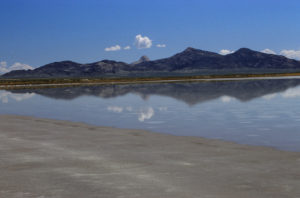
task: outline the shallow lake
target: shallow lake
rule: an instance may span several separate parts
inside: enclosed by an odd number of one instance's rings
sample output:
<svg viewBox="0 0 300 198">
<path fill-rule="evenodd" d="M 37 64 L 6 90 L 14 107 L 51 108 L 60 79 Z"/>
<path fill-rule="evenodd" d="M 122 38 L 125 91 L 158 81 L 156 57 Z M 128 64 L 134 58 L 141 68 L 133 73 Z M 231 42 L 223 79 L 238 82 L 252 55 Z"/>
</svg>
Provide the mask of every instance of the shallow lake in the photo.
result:
<svg viewBox="0 0 300 198">
<path fill-rule="evenodd" d="M 270 146 L 285 150 L 300 151 L 300 79 L 290 79 L 283 79 L 219 81 L 184 83 L 164 83 L 82 86 L 40 89 L 6 90 L 0 91 L 0 114 L 7 114 L 26 115 L 44 118 L 77 121 L 100 126 L 110 126 L 122 128 L 129 128 L 144 129 L 156 132 L 166 133 L 183 136 L 196 136 L 226 140 L 246 144 Z"/>
</svg>

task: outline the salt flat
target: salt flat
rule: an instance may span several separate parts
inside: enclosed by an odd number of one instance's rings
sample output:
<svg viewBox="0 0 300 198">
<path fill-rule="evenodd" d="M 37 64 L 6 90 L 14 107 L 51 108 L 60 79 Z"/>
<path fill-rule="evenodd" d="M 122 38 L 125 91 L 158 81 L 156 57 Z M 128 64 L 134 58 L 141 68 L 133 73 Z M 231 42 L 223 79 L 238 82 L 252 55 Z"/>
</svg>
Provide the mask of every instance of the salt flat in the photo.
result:
<svg viewBox="0 0 300 198">
<path fill-rule="evenodd" d="M 185 197 L 190 198 L 196 197 L 207 198 L 217 197 L 222 198 L 258 198 L 262 197 L 284 198 L 300 197 L 300 152 L 281 151 L 266 147 L 258 147 L 196 137 L 182 137 L 137 130 L 90 126 L 86 124 L 29 117 L 17 116 L 0 116 L 0 197 L 53 197 L 58 198 L 63 197 L 95 197 L 112 198 L 116 197 L 131 198 L 137 197 L 150 198 L 158 197 L 167 198 Z"/>
</svg>

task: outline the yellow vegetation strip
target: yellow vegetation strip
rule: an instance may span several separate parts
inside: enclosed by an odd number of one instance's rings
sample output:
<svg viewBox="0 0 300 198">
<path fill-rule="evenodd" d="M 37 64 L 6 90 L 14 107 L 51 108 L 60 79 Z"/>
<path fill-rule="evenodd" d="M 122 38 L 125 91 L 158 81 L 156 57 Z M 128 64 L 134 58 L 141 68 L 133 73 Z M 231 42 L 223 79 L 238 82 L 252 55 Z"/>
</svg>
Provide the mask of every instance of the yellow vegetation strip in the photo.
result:
<svg viewBox="0 0 300 198">
<path fill-rule="evenodd" d="M 282 74 L 245 74 L 223 75 L 214 75 L 192 76 L 166 77 L 142 77 L 136 78 L 134 77 L 130 78 L 126 77 L 122 78 L 87 78 L 53 79 L 0 79 L 0 89 L 28 88 L 58 87 L 63 86 L 71 86 L 90 85 L 113 84 L 120 84 L 143 83 L 161 83 L 178 82 L 201 81 L 217 81 L 232 80 L 271 79 L 291 78 L 295 78 L 300 77 L 300 73 L 286 73 Z"/>
</svg>

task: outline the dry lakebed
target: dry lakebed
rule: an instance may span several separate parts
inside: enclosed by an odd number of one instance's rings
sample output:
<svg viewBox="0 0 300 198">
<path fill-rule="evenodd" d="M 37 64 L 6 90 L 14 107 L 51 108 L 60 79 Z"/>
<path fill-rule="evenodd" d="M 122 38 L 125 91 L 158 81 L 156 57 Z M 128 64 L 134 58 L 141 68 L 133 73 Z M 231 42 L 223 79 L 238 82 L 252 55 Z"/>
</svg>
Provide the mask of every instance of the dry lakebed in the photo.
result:
<svg viewBox="0 0 300 198">
<path fill-rule="evenodd" d="M 112 198 L 116 197 L 131 198 L 137 197 L 150 198 L 180 198 L 184 197 L 219 198 L 269 198 L 300 197 L 300 152 L 281 151 L 268 147 L 243 145 L 219 140 L 213 140 L 196 137 L 186 137 L 163 134 L 133 129 L 122 129 L 92 126 L 87 124 L 22 116 L 0 115 L 0 197 L 25 197 L 46 197 L 56 198 L 65 197 L 75 198 L 90 197 Z"/>
</svg>

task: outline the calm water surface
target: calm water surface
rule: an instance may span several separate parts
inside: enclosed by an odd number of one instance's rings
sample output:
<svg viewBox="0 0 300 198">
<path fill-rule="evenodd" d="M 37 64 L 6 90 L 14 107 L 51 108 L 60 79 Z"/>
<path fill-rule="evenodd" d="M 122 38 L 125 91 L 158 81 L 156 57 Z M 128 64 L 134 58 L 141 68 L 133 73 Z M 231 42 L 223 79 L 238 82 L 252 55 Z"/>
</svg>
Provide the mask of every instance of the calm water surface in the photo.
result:
<svg viewBox="0 0 300 198">
<path fill-rule="evenodd" d="M 266 80 L 253 80 L 231 81 L 184 83 L 166 83 L 119 85 L 84 86 L 78 87 L 0 91 L 0 114 L 9 114 L 26 115 L 39 117 L 83 122 L 95 125 L 128 128 L 146 129 L 151 131 L 186 136 L 198 136 L 232 141 L 245 144 L 270 146 L 286 150 L 300 151 L 300 79 L 271 79 Z"/>
</svg>

